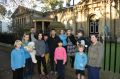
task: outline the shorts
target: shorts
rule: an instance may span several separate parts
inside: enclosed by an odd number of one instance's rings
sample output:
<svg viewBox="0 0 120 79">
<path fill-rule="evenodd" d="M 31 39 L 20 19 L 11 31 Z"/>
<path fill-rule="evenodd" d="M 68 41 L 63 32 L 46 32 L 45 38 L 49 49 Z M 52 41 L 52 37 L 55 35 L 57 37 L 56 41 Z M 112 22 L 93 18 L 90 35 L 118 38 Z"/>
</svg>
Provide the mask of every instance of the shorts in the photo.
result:
<svg viewBox="0 0 120 79">
<path fill-rule="evenodd" d="M 76 73 L 77 74 L 85 75 L 85 71 L 83 70 L 78 70 L 77 68 Z"/>
</svg>

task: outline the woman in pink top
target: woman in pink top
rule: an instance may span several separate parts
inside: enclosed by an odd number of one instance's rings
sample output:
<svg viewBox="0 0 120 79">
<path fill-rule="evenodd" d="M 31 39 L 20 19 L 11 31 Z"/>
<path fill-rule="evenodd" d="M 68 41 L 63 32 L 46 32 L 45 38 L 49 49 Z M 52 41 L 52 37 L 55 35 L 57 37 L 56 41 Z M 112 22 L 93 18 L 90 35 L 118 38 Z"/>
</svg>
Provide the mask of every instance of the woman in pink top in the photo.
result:
<svg viewBox="0 0 120 79">
<path fill-rule="evenodd" d="M 58 46 L 55 50 L 54 56 L 54 60 L 56 64 L 58 74 L 58 78 L 56 79 L 64 79 L 65 75 L 65 66 L 64 66 L 66 62 L 67 56 L 66 57 L 66 52 L 65 48 L 62 47 L 62 41 L 59 41 L 58 44 Z"/>
</svg>

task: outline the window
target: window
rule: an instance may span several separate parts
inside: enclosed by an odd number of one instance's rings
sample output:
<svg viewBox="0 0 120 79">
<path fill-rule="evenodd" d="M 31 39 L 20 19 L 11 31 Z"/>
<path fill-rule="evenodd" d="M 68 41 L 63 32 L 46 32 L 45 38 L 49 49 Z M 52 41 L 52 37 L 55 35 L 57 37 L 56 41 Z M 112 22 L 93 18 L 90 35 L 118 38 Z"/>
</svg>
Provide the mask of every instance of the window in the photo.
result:
<svg viewBox="0 0 120 79">
<path fill-rule="evenodd" d="M 97 20 L 93 21 L 95 20 L 90 20 L 89 27 L 89 33 L 92 34 L 94 33 L 97 34 L 99 33 L 99 24 Z"/>
<path fill-rule="evenodd" d="M 98 22 L 95 22 L 95 33 L 98 33 L 98 28 L 99 30 L 98 26 Z"/>
<path fill-rule="evenodd" d="M 94 33 L 94 22 L 90 22 L 90 33 Z"/>
<path fill-rule="evenodd" d="M 22 18 L 22 26 L 24 26 L 24 18 Z"/>
</svg>

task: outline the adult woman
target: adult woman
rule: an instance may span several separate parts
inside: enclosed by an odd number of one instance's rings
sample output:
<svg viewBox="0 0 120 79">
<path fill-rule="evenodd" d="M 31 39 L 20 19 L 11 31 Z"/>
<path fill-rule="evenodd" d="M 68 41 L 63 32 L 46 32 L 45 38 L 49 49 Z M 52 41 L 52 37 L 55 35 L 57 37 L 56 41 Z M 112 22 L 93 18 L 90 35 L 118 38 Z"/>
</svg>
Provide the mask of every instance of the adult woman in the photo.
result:
<svg viewBox="0 0 120 79">
<path fill-rule="evenodd" d="M 99 74 L 100 68 L 102 64 L 102 60 L 104 52 L 104 49 L 102 43 L 101 44 L 98 40 L 97 42 L 97 37 L 94 33 L 92 36 L 91 34 L 91 41 L 92 43 L 89 48 L 88 53 L 88 79 L 100 79 Z"/>
<path fill-rule="evenodd" d="M 61 40 L 63 44 L 63 46 L 67 51 L 67 35 L 66 35 L 64 30 L 61 30 L 60 33 L 59 37 Z"/>
</svg>

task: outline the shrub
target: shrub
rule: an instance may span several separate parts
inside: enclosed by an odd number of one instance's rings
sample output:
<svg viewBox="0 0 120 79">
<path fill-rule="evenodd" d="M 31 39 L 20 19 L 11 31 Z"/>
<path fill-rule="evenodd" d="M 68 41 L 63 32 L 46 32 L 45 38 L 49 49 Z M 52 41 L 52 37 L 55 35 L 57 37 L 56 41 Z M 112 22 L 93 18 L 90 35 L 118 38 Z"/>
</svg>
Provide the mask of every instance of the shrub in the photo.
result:
<svg viewBox="0 0 120 79">
<path fill-rule="evenodd" d="M 16 39 L 16 38 L 15 34 L 11 33 L 0 33 L 0 42 L 8 44 L 14 44 L 14 42 Z"/>
</svg>

